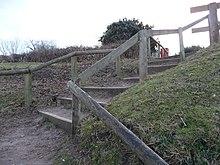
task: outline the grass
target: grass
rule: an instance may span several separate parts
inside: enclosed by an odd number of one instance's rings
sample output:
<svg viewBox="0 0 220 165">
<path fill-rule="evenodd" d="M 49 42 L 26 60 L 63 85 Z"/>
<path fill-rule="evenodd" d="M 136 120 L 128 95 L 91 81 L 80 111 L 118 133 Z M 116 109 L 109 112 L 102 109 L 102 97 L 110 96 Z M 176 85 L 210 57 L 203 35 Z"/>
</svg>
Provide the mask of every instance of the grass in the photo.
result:
<svg viewBox="0 0 220 165">
<path fill-rule="evenodd" d="M 38 62 L 17 62 L 13 63 L 11 62 L 9 63 L 1 63 L 0 66 L 0 70 L 3 69 L 19 69 L 23 68 L 34 67 L 42 63 Z"/>
<path fill-rule="evenodd" d="M 215 46 L 200 51 L 175 68 L 156 75 L 155 77 L 147 79 L 143 82 L 125 92 L 121 95 L 115 98 L 111 105 L 106 109 L 138 136 L 167 162 L 170 164 L 220 164 L 220 46 Z M 109 129 L 106 126 L 103 122 L 95 117 L 89 117 L 82 125 L 81 135 L 82 137 L 81 148 L 90 150 L 90 164 L 142 164 L 135 154 Z"/>
</svg>

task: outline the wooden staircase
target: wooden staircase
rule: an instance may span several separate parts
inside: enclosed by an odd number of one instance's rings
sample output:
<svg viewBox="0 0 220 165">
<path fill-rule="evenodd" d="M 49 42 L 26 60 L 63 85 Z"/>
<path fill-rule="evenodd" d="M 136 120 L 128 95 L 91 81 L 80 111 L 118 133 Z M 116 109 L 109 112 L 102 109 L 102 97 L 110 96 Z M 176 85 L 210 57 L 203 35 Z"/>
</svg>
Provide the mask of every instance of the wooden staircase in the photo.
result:
<svg viewBox="0 0 220 165">
<path fill-rule="evenodd" d="M 47 119 L 56 125 L 69 132 L 71 131 L 72 113 L 72 109 L 70 108 L 72 103 L 72 99 L 71 95 L 68 97 L 64 97 L 58 96 L 57 99 L 57 103 L 56 107 L 47 108 L 43 109 L 40 109 L 39 112 L 41 114 Z M 125 82 L 126 86 L 109 86 L 105 87 L 95 86 L 85 86 L 81 88 L 98 102 L 101 106 L 105 107 L 110 103 L 113 98 L 114 97 L 125 91 L 135 85 L 139 82 L 139 78 L 137 74 L 136 76 L 130 77 L 125 77 L 121 79 L 121 80 Z M 177 66 L 180 61 L 180 60 L 179 56 L 174 56 L 171 58 L 172 57 L 161 59 L 156 59 L 148 63 L 148 73 L 151 75 L 161 72 L 174 67 Z M 80 115 L 80 120 L 81 120 L 87 116 L 90 112 L 82 105 Z M 65 107 L 70 107 L 68 108 Z"/>
</svg>

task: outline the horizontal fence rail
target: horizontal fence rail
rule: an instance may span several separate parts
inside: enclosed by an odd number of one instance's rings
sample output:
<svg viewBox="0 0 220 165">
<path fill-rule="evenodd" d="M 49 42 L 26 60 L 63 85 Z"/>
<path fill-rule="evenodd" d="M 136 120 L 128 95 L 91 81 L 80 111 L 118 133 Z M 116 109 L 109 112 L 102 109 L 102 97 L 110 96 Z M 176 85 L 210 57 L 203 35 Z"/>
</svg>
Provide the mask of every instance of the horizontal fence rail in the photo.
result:
<svg viewBox="0 0 220 165">
<path fill-rule="evenodd" d="M 80 88 L 74 83 L 70 80 L 67 84 L 67 85 L 69 89 L 74 95 L 76 97 L 86 106 L 91 110 L 99 117 L 104 121 L 106 125 L 110 127 L 115 133 L 117 135 L 131 148 L 145 164 L 154 165 L 168 165 L 165 161 L 150 148 L 142 141 L 131 131 L 113 116 L 104 108 L 100 105 L 90 96 Z"/>
<path fill-rule="evenodd" d="M 24 74 L 30 73 L 34 72 L 51 65 L 55 63 L 57 63 L 61 61 L 72 57 L 75 56 L 89 55 L 94 54 L 104 54 L 109 53 L 114 50 L 116 49 L 103 49 L 101 50 L 92 50 L 82 51 L 78 51 L 72 52 L 68 54 L 57 58 L 44 63 L 32 68 L 19 69 L 13 70 L 6 70 L 0 71 L 0 76 L 7 75 Z"/>
</svg>

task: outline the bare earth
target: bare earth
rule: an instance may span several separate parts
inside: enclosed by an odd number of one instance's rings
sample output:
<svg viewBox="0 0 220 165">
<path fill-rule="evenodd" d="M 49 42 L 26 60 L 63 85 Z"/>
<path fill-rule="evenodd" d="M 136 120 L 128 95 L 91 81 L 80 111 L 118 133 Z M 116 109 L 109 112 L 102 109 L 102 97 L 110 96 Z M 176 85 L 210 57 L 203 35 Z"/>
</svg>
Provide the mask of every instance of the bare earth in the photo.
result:
<svg viewBox="0 0 220 165">
<path fill-rule="evenodd" d="M 66 84 L 70 76 L 70 64 L 62 64 L 49 67 L 34 73 L 32 78 L 33 102 L 32 110 L 25 110 L 23 94 L 24 80 L 23 76 L 6 76 L 0 77 L 0 165 L 48 165 L 53 164 L 58 160 L 65 161 L 66 157 L 86 157 L 86 151 L 77 151 L 77 144 L 79 144 L 79 138 L 72 139 L 67 133 L 50 123 L 45 121 L 35 110 L 50 106 L 54 103 L 51 100 L 51 96 L 56 95 L 65 96 L 69 96 L 70 94 L 66 87 Z M 109 76 L 109 72 L 114 73 L 113 66 L 104 70 L 88 81 L 89 85 L 95 85 L 94 83 L 98 84 L 98 86 L 113 86 L 118 84 L 121 82 L 115 77 Z M 1 106 L 1 102 L 7 95 L 7 107 Z M 119 85 L 128 85 L 123 83 Z"/>
<path fill-rule="evenodd" d="M 68 141 L 69 147 L 74 147 L 74 143 L 73 145 L 74 140 L 71 141 L 69 136 L 65 132 L 49 123 L 44 121 L 42 117 L 37 114 L 29 114 L 25 115 L 16 115 L 16 117 L 0 118 L 0 165 L 48 165 L 53 164 L 56 156 L 62 154 L 63 152 L 67 152 L 67 154 L 75 154 L 71 151 L 65 147 Z"/>
</svg>

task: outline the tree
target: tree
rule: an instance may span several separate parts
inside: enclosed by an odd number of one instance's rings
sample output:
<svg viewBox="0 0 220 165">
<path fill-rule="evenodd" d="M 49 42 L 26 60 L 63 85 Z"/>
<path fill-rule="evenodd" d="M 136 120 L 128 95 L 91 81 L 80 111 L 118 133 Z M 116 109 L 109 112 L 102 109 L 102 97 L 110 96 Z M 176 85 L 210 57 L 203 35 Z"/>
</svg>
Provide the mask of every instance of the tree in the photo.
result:
<svg viewBox="0 0 220 165">
<path fill-rule="evenodd" d="M 114 22 L 108 26 L 107 25 L 107 30 L 105 31 L 103 35 L 99 40 L 102 44 L 102 45 L 119 42 L 125 40 L 127 40 L 137 33 L 139 31 L 143 29 L 150 29 L 154 26 L 144 25 L 143 24 L 143 23 L 136 19 L 130 19 L 124 18 L 124 19 L 117 21 L 119 22 Z"/>
<path fill-rule="evenodd" d="M 30 41 L 26 43 L 28 49 L 30 49 L 32 51 L 43 51 L 47 50 L 54 49 L 57 47 L 55 42 L 54 41 L 40 40 L 28 40 Z"/>
<path fill-rule="evenodd" d="M 2 54 L 3 55 L 11 55 L 23 53 L 25 47 L 23 43 L 17 38 L 13 40 L 1 40 L 0 43 L 0 51 Z"/>
<path fill-rule="evenodd" d="M 103 35 L 99 40 L 102 44 L 103 45 L 116 43 L 120 43 L 123 41 L 127 40 L 141 30 L 145 29 L 148 30 L 153 28 L 153 26 L 145 25 L 143 25 L 143 23 L 136 19 L 130 19 L 124 18 L 124 19 L 117 21 L 119 22 L 114 22 L 108 26 L 107 25 L 107 30 L 105 31 Z M 156 48 L 155 48 L 157 45 L 155 40 L 151 37 L 150 42 L 151 40 L 151 52 L 156 52 Z"/>
<path fill-rule="evenodd" d="M 27 59 L 28 61 L 32 61 L 45 62 L 54 58 L 55 58 L 56 54 L 57 47 L 55 42 L 54 41 L 40 40 L 28 40 L 30 41 L 26 42 L 26 46 L 29 50 L 28 56 Z"/>
</svg>

